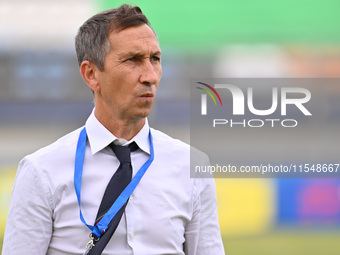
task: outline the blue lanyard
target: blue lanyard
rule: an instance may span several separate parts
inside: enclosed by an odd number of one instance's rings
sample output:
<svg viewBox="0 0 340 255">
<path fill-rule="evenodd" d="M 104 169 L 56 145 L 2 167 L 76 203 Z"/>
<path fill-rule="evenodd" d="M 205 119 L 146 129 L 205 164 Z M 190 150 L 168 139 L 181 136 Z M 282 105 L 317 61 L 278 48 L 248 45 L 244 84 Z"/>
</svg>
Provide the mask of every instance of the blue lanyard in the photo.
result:
<svg viewBox="0 0 340 255">
<path fill-rule="evenodd" d="M 131 195 L 145 173 L 151 164 L 154 159 L 154 152 L 152 135 L 149 129 L 150 153 L 150 157 L 139 170 L 131 181 L 119 196 L 108 211 L 100 221 L 94 226 L 87 224 L 83 216 L 81 209 L 81 184 L 83 168 L 85 156 L 86 143 L 87 137 L 86 128 L 84 127 L 80 133 L 77 145 L 75 161 L 74 176 L 74 182 L 80 213 L 80 218 L 83 223 L 92 231 L 92 234 L 99 238 L 107 229 L 109 224 L 112 219 L 120 209 L 126 202 Z"/>
</svg>

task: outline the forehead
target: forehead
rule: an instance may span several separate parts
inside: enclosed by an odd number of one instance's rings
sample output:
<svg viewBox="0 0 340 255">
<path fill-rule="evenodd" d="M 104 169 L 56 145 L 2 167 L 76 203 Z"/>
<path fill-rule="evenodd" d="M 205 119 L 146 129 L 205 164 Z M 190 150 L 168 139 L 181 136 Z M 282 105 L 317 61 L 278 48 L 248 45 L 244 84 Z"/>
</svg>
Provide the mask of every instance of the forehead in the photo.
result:
<svg viewBox="0 0 340 255">
<path fill-rule="evenodd" d="M 136 51 L 160 51 L 158 40 L 155 34 L 151 28 L 148 25 L 144 24 L 136 27 L 130 27 L 118 32 L 114 31 L 109 34 L 109 41 L 111 45 L 111 51 L 123 53 L 123 52 Z"/>
</svg>

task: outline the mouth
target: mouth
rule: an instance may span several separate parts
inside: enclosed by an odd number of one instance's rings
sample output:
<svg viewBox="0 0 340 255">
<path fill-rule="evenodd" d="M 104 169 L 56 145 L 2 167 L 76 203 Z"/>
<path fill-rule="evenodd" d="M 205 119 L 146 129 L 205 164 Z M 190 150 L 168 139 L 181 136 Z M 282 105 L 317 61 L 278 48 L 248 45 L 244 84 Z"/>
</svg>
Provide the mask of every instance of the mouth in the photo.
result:
<svg viewBox="0 0 340 255">
<path fill-rule="evenodd" d="M 147 92 L 142 94 L 138 97 L 140 97 L 144 99 L 152 99 L 154 96 L 154 94 L 150 92 Z"/>
</svg>

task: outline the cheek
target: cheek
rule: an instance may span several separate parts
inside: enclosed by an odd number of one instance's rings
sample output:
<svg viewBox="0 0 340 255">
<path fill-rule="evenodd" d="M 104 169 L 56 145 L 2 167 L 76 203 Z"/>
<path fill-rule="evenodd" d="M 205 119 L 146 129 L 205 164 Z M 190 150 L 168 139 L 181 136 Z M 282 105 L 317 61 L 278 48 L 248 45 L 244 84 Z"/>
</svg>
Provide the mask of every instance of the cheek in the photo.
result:
<svg viewBox="0 0 340 255">
<path fill-rule="evenodd" d="M 157 74 L 158 78 L 158 80 L 160 80 L 162 75 L 162 69 L 161 65 L 157 66 L 155 69 L 155 73 Z"/>
</svg>

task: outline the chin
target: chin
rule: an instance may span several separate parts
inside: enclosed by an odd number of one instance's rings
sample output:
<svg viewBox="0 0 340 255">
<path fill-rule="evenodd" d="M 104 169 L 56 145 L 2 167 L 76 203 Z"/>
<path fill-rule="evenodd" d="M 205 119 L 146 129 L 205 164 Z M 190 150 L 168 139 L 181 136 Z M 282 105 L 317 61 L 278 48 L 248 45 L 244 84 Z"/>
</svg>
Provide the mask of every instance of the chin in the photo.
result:
<svg viewBox="0 0 340 255">
<path fill-rule="evenodd" d="M 137 118 L 141 119 L 144 118 L 148 117 L 151 112 L 151 110 L 144 110 L 146 111 L 142 111 L 137 114 Z"/>
</svg>

